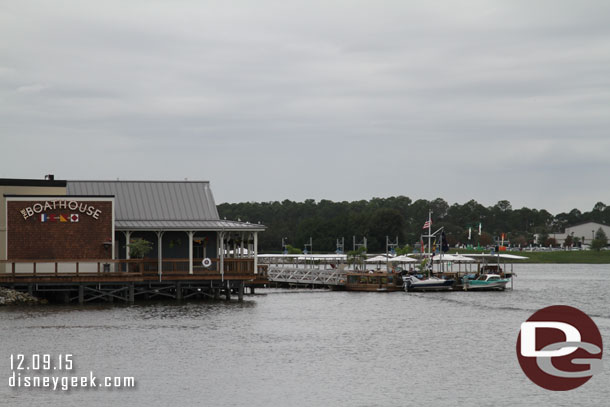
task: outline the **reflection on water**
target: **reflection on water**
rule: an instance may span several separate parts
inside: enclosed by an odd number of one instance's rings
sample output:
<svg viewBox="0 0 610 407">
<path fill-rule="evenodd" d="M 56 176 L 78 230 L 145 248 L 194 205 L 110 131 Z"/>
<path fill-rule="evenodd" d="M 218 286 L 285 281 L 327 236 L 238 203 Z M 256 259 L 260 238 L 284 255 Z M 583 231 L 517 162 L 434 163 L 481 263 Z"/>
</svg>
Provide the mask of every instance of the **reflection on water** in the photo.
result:
<svg viewBox="0 0 610 407">
<path fill-rule="evenodd" d="M 267 295 L 248 297 L 244 303 L 231 302 L 151 303 L 128 306 L 54 306 L 0 309 L 2 352 L 0 375 L 9 376 L 8 358 L 11 353 L 74 353 L 77 373 L 136 376 L 136 390 L 74 390 L 68 393 L 41 390 L 9 389 L 4 378 L 0 387 L 0 403 L 49 406 L 166 405 L 257 406 L 281 405 L 304 406 L 488 405 L 597 406 L 606 404 L 610 396 L 607 371 L 576 390 L 561 394 L 544 391 L 531 383 L 521 372 L 514 352 L 519 325 L 538 309 L 555 303 L 574 306 L 591 315 L 603 333 L 606 355 L 610 338 L 610 310 L 607 297 L 610 292 L 610 270 L 608 266 L 568 265 L 519 265 L 514 291 L 499 292 L 395 293 L 355 293 L 312 290 L 260 290 Z"/>
</svg>

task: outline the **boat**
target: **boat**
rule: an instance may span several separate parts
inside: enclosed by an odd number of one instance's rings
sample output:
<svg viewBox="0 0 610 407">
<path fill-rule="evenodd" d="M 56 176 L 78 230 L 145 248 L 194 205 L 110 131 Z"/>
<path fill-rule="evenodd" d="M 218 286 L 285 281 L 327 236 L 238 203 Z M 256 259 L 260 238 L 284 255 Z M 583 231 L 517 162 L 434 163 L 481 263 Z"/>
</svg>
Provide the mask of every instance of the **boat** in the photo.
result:
<svg viewBox="0 0 610 407">
<path fill-rule="evenodd" d="M 463 284 L 464 290 L 477 290 L 481 291 L 486 290 L 505 290 L 506 286 L 511 280 L 507 278 L 503 278 L 497 274 L 492 274 L 486 273 L 480 275 L 477 279 L 471 280 L 466 277 L 463 280 Z"/>
<path fill-rule="evenodd" d="M 403 288 L 400 274 L 377 271 L 364 271 L 360 272 L 348 272 L 346 275 L 345 290 L 350 291 L 384 292 L 401 291 Z"/>
<path fill-rule="evenodd" d="M 408 275 L 403 277 L 405 291 L 443 291 L 452 290 L 455 280 L 451 279 L 444 279 L 432 276 L 427 278 L 421 279 L 413 275 Z"/>
</svg>

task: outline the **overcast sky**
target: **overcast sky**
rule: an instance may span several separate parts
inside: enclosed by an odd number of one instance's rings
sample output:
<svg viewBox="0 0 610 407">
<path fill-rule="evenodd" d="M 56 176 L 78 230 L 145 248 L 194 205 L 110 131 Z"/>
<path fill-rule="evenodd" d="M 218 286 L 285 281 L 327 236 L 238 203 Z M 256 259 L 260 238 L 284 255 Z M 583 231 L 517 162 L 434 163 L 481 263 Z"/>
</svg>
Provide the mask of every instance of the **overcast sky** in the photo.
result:
<svg viewBox="0 0 610 407">
<path fill-rule="evenodd" d="M 323 199 L 354 200 L 405 194 L 414 200 L 441 197 L 451 203 L 474 199 L 487 206 L 506 198 L 516 207 L 544 208 L 555 214 L 575 208 L 588 212 L 598 200 L 610 205 L 610 11 L 609 1 L 326 1 L 3 1 L 0 5 L 0 178 L 40 178 L 52 172 L 60 179 L 117 179 L 210 180 L 217 202 Z"/>
</svg>

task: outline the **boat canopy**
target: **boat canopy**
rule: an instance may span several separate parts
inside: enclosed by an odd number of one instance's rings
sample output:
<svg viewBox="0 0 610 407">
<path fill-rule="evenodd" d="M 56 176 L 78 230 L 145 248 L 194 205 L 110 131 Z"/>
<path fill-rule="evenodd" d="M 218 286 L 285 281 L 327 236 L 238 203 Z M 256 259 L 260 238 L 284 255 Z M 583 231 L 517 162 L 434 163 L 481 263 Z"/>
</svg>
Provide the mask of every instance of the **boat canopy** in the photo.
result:
<svg viewBox="0 0 610 407">
<path fill-rule="evenodd" d="M 474 254 L 470 254 L 466 255 L 469 257 L 476 258 L 498 258 L 510 260 L 526 260 L 529 258 L 527 257 L 518 255 L 503 253 L 478 253 Z"/>
<path fill-rule="evenodd" d="M 475 259 L 458 254 L 445 254 L 435 254 L 432 259 L 436 262 L 442 261 L 443 262 L 449 262 L 472 263 L 477 261 Z M 410 256 L 414 256 L 419 258 L 424 257 L 429 257 L 429 253 L 424 253 L 423 255 L 417 254 L 410 254 Z"/>
</svg>

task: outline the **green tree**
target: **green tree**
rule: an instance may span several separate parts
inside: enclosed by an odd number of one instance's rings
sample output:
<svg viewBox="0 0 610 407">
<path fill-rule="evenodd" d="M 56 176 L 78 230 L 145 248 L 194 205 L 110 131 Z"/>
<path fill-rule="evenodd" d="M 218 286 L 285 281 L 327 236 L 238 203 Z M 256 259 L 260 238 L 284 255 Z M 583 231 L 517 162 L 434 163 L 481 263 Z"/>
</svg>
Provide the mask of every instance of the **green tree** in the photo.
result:
<svg viewBox="0 0 610 407">
<path fill-rule="evenodd" d="M 367 248 L 361 245 L 358 249 L 350 251 L 347 254 L 348 261 L 349 263 L 351 259 L 351 263 L 355 266 L 358 264 L 363 264 L 364 260 L 366 257 L 366 252 Z"/>
<path fill-rule="evenodd" d="M 293 247 L 293 246 L 287 244 L 286 247 L 287 254 L 302 254 L 302 253 L 301 249 Z"/>
<path fill-rule="evenodd" d="M 491 244 L 493 240 L 492 235 L 486 232 L 482 232 L 481 236 L 479 238 L 479 244 L 482 246 L 486 246 Z"/>
<path fill-rule="evenodd" d="M 599 227 L 595 235 L 595 239 L 591 242 L 591 247 L 593 250 L 600 251 L 601 249 L 606 247 L 608 243 L 608 239 L 607 236 L 601 227 Z"/>
<path fill-rule="evenodd" d="M 400 256 L 401 255 L 405 255 L 409 254 L 413 252 L 413 248 L 409 245 L 408 244 L 403 247 L 397 247 L 396 250 L 396 254 Z"/>
<path fill-rule="evenodd" d="M 548 233 L 545 231 L 543 231 L 538 234 L 538 238 L 537 241 L 540 246 L 542 246 L 546 245 L 546 243 L 549 237 Z"/>
<path fill-rule="evenodd" d="M 131 258 L 138 258 L 143 259 L 152 249 L 152 243 L 149 241 L 142 238 L 135 238 L 125 247 L 128 247 Z"/>
</svg>

